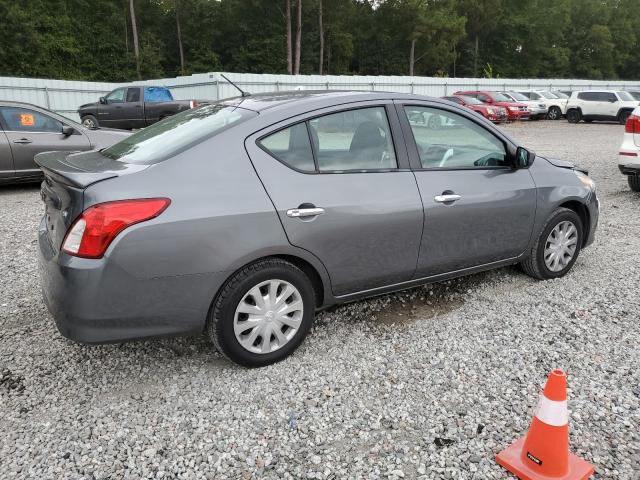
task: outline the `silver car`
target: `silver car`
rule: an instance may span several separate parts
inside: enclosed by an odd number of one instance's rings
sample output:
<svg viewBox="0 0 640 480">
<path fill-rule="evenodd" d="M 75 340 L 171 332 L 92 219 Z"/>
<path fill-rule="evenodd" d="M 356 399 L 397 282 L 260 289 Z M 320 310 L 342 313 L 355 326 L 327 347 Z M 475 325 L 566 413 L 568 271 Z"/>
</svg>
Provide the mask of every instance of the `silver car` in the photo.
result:
<svg viewBox="0 0 640 480">
<path fill-rule="evenodd" d="M 130 132 L 105 129 L 90 130 L 71 120 L 48 110 L 26 103 L 0 101 L 0 183 L 27 182 L 42 179 L 42 173 L 34 161 L 34 156 L 39 153 L 53 150 L 71 152 L 108 147 L 130 135 Z"/>
<path fill-rule="evenodd" d="M 102 151 L 75 154 L 45 153 L 36 160 L 46 174 L 41 193 L 47 208 L 39 228 L 40 269 L 45 300 L 62 334 L 79 342 L 98 343 L 168 335 L 205 333 L 222 353 L 235 362 L 252 367 L 270 364 L 291 354 L 309 331 L 316 311 L 331 305 L 512 264 L 521 264 L 525 272 L 538 279 L 558 278 L 569 272 L 581 250 L 593 241 L 600 209 L 593 180 L 569 163 L 535 156 L 474 112 L 442 99 L 392 93 L 301 91 L 257 95 L 229 100 L 184 112 L 159 122 Z M 436 129 L 414 119 L 436 114 L 445 119 Z"/>
</svg>

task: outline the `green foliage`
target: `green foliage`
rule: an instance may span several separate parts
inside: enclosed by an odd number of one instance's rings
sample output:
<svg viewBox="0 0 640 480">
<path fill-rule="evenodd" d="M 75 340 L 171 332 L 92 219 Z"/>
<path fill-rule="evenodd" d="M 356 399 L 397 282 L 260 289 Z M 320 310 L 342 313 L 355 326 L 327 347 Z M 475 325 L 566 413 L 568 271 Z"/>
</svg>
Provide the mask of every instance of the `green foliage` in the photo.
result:
<svg viewBox="0 0 640 480">
<path fill-rule="evenodd" d="M 414 43 L 414 75 L 555 78 L 633 79 L 640 77 L 640 0 L 323 0 L 323 20 L 325 44 L 323 62 L 325 74 L 406 75 L 409 71 L 411 47 Z M 181 75 L 177 23 L 179 19 L 186 74 L 219 70 L 260 73 L 286 73 L 286 45 L 285 0 L 135 0 L 140 47 L 141 73 L 145 79 Z M 0 0 L 0 75 L 111 81 L 135 80 L 136 72 L 128 0 Z M 318 0 L 303 0 L 301 74 L 317 73 L 319 58 Z M 295 35 L 296 1 L 292 0 L 292 29 Z"/>
</svg>

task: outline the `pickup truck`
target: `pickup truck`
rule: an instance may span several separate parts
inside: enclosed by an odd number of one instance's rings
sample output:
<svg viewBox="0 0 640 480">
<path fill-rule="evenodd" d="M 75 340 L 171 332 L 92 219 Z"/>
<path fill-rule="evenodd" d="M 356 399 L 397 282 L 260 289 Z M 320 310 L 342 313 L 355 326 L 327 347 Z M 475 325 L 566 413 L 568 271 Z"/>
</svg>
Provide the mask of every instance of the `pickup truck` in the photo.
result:
<svg viewBox="0 0 640 480">
<path fill-rule="evenodd" d="M 154 86 L 129 86 L 115 89 L 105 96 L 99 98 L 99 102 L 91 103 L 80 106 L 78 110 L 82 125 L 89 129 L 101 127 L 107 127 L 121 129 L 136 129 L 143 128 L 176 113 L 193 108 L 202 102 L 194 100 L 174 100 L 169 88 Z"/>
</svg>

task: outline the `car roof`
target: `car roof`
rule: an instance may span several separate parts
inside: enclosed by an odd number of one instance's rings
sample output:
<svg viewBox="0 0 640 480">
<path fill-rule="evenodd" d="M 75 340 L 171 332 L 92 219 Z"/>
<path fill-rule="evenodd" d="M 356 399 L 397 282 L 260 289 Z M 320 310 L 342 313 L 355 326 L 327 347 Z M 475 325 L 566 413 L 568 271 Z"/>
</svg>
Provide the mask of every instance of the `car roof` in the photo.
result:
<svg viewBox="0 0 640 480">
<path fill-rule="evenodd" d="M 219 103 L 251 110 L 258 112 L 279 109 L 290 106 L 313 108 L 321 108 L 344 103 L 369 101 L 374 100 L 393 100 L 414 99 L 441 102 L 440 98 L 411 94 L 406 94 L 394 92 L 385 92 L 328 90 L 297 90 L 293 91 L 270 92 L 253 94 L 243 97 L 234 97 L 222 100 Z"/>
</svg>

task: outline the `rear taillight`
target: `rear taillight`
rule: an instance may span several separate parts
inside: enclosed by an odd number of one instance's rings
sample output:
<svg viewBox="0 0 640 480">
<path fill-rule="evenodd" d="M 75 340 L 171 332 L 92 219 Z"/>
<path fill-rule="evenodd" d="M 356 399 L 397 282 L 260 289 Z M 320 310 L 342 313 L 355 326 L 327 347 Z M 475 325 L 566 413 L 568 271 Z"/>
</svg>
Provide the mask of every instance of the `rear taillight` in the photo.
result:
<svg viewBox="0 0 640 480">
<path fill-rule="evenodd" d="M 640 134 L 640 116 L 633 114 L 628 117 L 628 118 L 625 124 L 625 132 L 627 133 Z"/>
<path fill-rule="evenodd" d="M 199 105 L 198 101 L 194 100 L 190 100 L 190 107 L 191 109 L 194 108 L 198 107 Z"/>
<path fill-rule="evenodd" d="M 87 258 L 100 258 L 117 235 L 125 229 L 135 224 L 155 218 L 165 210 L 171 202 L 168 198 L 150 198 L 148 199 L 139 199 L 115 201 L 97 204 L 87 209 L 74 221 L 66 235 L 62 245 L 62 250 L 69 255 Z"/>
</svg>

